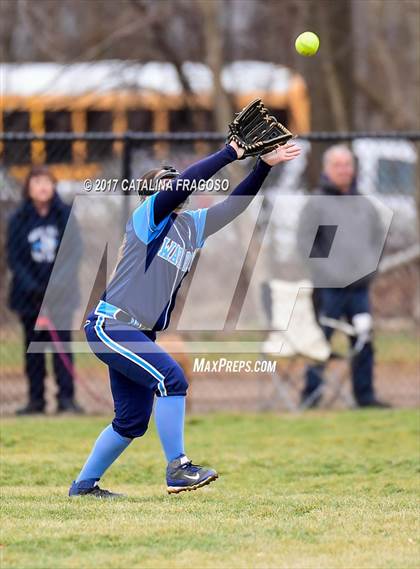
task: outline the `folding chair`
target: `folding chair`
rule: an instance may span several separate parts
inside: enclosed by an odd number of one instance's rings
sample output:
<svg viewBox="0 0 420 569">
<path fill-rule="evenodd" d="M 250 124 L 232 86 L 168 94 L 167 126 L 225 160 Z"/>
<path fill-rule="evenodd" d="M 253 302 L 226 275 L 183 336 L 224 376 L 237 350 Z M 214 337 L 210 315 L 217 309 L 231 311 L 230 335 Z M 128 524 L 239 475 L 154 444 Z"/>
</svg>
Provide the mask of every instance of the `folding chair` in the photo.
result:
<svg viewBox="0 0 420 569">
<path fill-rule="evenodd" d="M 340 398 L 346 406 L 354 406 L 354 401 L 348 387 L 348 368 L 352 358 L 364 345 L 367 336 L 357 333 L 358 341 L 353 349 L 342 355 L 332 352 L 331 347 L 316 319 L 312 299 L 313 285 L 308 281 L 292 282 L 280 280 L 272 280 L 262 285 L 262 302 L 271 330 L 262 346 L 261 357 L 267 360 L 275 359 L 280 366 L 271 376 L 271 387 L 268 397 L 261 392 L 260 403 L 262 409 L 281 407 L 291 411 L 301 411 L 311 406 L 314 401 L 320 399 L 320 407 L 330 407 Z M 323 366 L 323 383 L 308 397 L 302 400 L 301 395 L 304 382 L 304 372 L 301 367 L 304 362 Z M 320 318 L 320 323 L 340 331 L 346 336 L 356 336 L 355 326 L 337 320 Z M 334 370 L 326 369 L 331 360 L 341 361 L 345 364 Z M 290 315 L 290 308 L 293 304 L 293 310 Z M 300 291 L 296 298 L 296 290 Z"/>
</svg>

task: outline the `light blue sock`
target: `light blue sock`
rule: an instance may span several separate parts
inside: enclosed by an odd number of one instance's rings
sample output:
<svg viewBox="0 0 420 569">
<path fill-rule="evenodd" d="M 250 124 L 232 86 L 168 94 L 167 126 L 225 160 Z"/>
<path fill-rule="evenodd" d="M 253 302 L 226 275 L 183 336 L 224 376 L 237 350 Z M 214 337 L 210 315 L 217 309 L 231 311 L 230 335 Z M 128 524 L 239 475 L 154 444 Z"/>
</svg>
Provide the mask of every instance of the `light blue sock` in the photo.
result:
<svg viewBox="0 0 420 569">
<path fill-rule="evenodd" d="M 167 396 L 165 397 L 157 397 L 155 405 L 155 421 L 161 443 L 168 461 L 168 463 L 184 454 L 184 430 L 185 408 L 185 396 Z"/>
<path fill-rule="evenodd" d="M 131 443 L 132 439 L 124 437 L 119 434 L 113 429 L 112 425 L 108 425 L 102 432 L 97 439 L 91 452 L 79 475 L 76 480 L 76 482 L 89 479 L 99 480 L 105 472 L 127 447 Z"/>
</svg>

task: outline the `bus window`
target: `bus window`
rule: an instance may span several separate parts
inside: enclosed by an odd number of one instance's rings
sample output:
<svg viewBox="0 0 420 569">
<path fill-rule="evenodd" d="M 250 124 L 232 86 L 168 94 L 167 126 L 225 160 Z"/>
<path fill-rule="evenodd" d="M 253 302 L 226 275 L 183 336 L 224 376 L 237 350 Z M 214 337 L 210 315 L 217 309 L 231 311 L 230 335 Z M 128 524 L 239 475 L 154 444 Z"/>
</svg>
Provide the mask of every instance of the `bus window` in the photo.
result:
<svg viewBox="0 0 420 569">
<path fill-rule="evenodd" d="M 215 127 L 212 112 L 204 109 L 196 109 L 184 108 L 177 110 L 171 110 L 169 113 L 169 128 L 171 132 L 192 132 L 201 130 L 210 131 L 214 131 Z"/>
<path fill-rule="evenodd" d="M 174 110 L 169 111 L 169 128 L 170 132 L 178 132 L 193 131 L 193 120 L 192 113 L 191 109 L 185 108 L 184 109 Z"/>
<path fill-rule="evenodd" d="M 216 130 L 215 126 L 214 117 L 214 112 L 207 110 L 201 109 L 196 111 L 195 111 L 197 123 L 200 130 L 208 132 L 212 132 Z"/>
<path fill-rule="evenodd" d="M 109 111 L 90 111 L 92 110 L 86 112 L 86 130 L 89 132 L 99 132 L 112 133 L 112 113 Z M 88 161 L 96 161 L 111 156 L 112 152 L 112 141 L 103 141 L 96 140 L 92 141 L 88 141 Z"/>
<path fill-rule="evenodd" d="M 280 109 L 276 108 L 278 109 L 270 109 L 270 114 L 271 114 L 281 123 L 285 126 L 287 127 L 288 125 L 289 119 L 287 109 Z"/>
<path fill-rule="evenodd" d="M 21 164 L 30 163 L 31 159 L 31 145 L 30 141 L 14 142 L 7 141 L 4 145 L 4 149 L 3 160 L 5 165 Z M 3 127 L 5 132 L 30 132 L 30 116 L 28 112 L 20 111 L 5 111 L 3 115 Z"/>
<path fill-rule="evenodd" d="M 128 129 L 135 132 L 149 132 L 153 131 L 153 116 L 151 111 L 141 109 L 143 110 L 133 110 L 127 111 L 127 121 Z"/>
<path fill-rule="evenodd" d="M 172 110 L 169 111 L 169 131 L 174 133 L 181 132 L 190 132 L 194 131 L 193 117 L 191 108 L 182 108 L 184 109 Z M 190 142 L 181 144 L 182 146 L 176 143 L 172 142 L 170 144 L 171 153 L 178 153 L 182 147 L 183 152 L 192 153 L 194 148 L 194 144 Z M 195 130 L 198 130 L 197 126 Z"/>
<path fill-rule="evenodd" d="M 69 111 L 46 111 L 44 115 L 45 133 L 56 132 L 68 133 L 72 131 L 71 124 L 71 115 Z M 54 141 L 46 140 L 46 164 L 65 162 L 71 162 L 72 158 L 72 141 Z"/>
<path fill-rule="evenodd" d="M 215 126 L 213 118 L 213 113 L 204 109 L 198 109 L 184 108 L 179 110 L 173 110 L 169 111 L 169 130 L 172 132 L 186 132 L 209 131 L 215 131 Z M 194 148 L 194 143 L 183 143 L 182 148 L 188 152 L 192 152 Z M 173 152 L 180 149 L 178 144 L 171 144 L 171 148 Z"/>
</svg>

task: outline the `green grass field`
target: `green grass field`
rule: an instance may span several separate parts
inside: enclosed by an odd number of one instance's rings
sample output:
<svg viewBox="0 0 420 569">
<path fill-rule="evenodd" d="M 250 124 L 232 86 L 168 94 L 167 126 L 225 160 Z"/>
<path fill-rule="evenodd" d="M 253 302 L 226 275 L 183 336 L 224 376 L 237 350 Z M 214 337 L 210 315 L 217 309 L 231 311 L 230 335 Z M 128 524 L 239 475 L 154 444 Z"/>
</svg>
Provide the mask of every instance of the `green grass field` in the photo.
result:
<svg viewBox="0 0 420 569">
<path fill-rule="evenodd" d="M 211 415 L 189 418 L 187 430 L 187 447 L 194 460 L 217 467 L 222 477 L 212 485 L 196 492 L 172 496 L 166 495 L 163 477 L 164 463 L 154 429 L 142 440 L 137 440 L 104 479 L 104 486 L 129 494 L 129 498 L 107 502 L 92 499 L 70 499 L 66 497 L 67 487 L 82 463 L 98 431 L 107 424 L 106 418 L 2 419 L 2 493 L 1 568 L 112 568 L 116 569 L 189 567 L 208 568 L 401 568 L 419 567 L 420 555 L 418 505 L 419 414 L 412 410 L 388 411 L 359 411 L 298 416 L 260 415 Z"/>
</svg>

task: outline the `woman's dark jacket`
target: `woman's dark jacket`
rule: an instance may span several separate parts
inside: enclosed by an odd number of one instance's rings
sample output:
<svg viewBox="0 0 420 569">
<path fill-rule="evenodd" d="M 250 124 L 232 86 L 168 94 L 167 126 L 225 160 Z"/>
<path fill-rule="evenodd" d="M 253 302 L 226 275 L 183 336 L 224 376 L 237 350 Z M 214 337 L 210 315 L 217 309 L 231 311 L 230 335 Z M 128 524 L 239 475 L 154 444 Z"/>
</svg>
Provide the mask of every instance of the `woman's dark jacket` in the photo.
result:
<svg viewBox="0 0 420 569">
<path fill-rule="evenodd" d="M 57 266 L 53 281 L 54 289 L 49 297 L 50 317 L 69 319 L 79 303 L 79 291 L 77 274 L 81 251 L 81 242 L 77 224 L 73 218 L 63 242 L 63 235 L 70 216 L 71 207 L 63 202 L 55 192 L 48 214 L 44 217 L 39 214 L 30 199 L 25 200 L 11 217 L 8 224 L 7 241 L 7 256 L 12 278 L 9 294 L 9 307 L 23 318 L 36 317 L 39 312 L 60 247 L 60 264 Z"/>
</svg>

